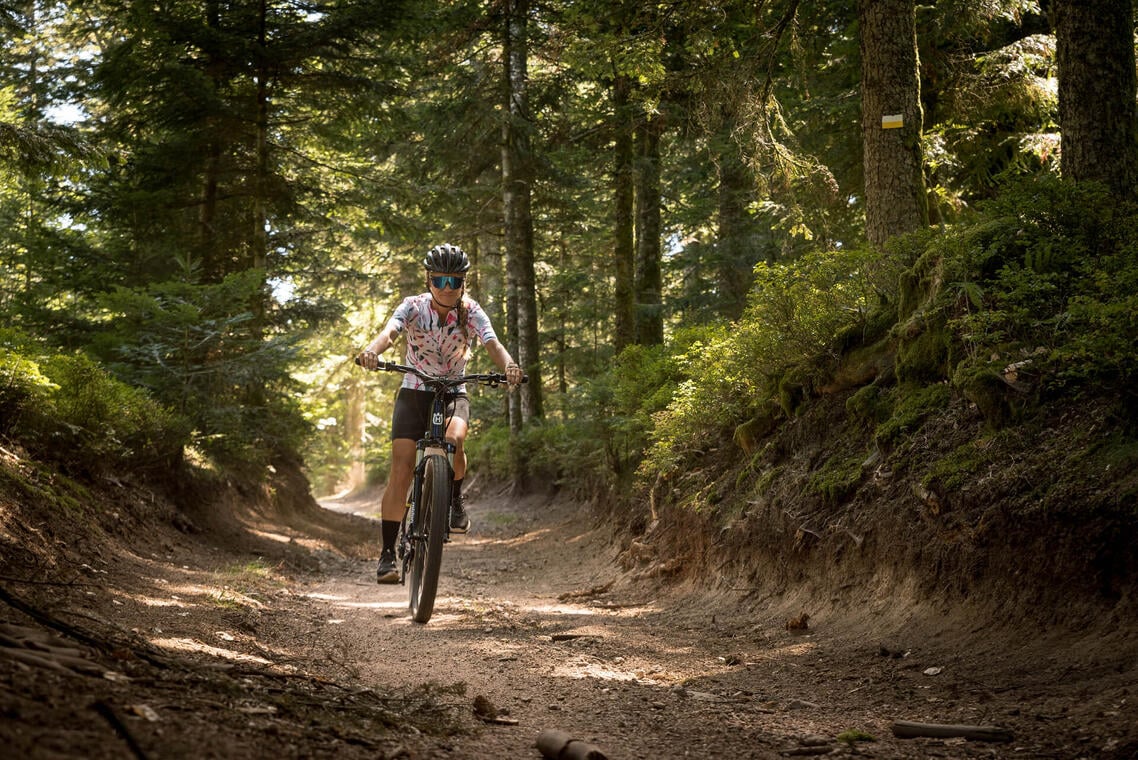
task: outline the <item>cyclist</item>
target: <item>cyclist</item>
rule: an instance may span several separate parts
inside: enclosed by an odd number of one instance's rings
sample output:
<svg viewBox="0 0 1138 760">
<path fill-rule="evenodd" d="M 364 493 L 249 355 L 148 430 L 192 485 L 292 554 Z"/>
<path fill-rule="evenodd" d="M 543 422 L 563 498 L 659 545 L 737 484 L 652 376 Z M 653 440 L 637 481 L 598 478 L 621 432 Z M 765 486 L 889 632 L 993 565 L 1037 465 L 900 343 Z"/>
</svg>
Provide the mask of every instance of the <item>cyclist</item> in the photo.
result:
<svg viewBox="0 0 1138 760">
<path fill-rule="evenodd" d="M 482 342 L 494 363 L 506 374 L 509 385 L 520 384 L 524 374 L 497 337 L 489 319 L 479 304 L 464 294 L 464 278 L 471 265 L 468 256 L 459 246 L 443 244 L 430 248 L 422 262 L 427 274 L 427 292 L 405 298 L 376 338 L 358 355 L 361 366 L 375 370 L 380 357 L 400 334 L 406 334 L 406 364 L 430 375 L 463 375 L 475 340 Z M 394 403 L 391 433 L 391 470 L 381 502 L 382 549 L 377 570 L 378 583 L 397 583 L 399 579 L 395 558 L 395 546 L 406 505 L 406 496 L 413 477 L 417 441 L 428 428 L 432 394 L 415 375 L 407 373 Z M 451 532 L 465 533 L 470 526 L 461 490 L 467 462 L 463 446 L 468 427 L 469 402 L 463 385 L 448 402 L 447 438 L 455 444 Z"/>
</svg>

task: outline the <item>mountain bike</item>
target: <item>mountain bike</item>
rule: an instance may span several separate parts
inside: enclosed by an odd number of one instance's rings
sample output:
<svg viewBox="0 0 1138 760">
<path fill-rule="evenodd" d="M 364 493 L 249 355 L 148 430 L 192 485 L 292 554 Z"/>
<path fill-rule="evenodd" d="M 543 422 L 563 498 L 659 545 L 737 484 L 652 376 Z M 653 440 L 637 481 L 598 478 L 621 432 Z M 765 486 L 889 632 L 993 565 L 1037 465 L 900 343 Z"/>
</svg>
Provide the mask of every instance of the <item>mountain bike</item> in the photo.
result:
<svg viewBox="0 0 1138 760">
<path fill-rule="evenodd" d="M 406 510 L 402 521 L 396 555 L 402 564 L 401 582 L 409 586 L 409 606 L 413 621 L 427 623 L 433 612 L 441 566 L 443 547 L 450 539 L 450 512 L 452 503 L 453 459 L 457 447 L 444 437 L 449 421 L 446 415 L 448 395 L 466 382 L 495 387 L 507 384 L 506 374 L 497 373 L 472 374 L 457 376 L 432 376 L 409 366 L 380 360 L 375 370 L 414 374 L 434 393 L 429 428 L 416 444 L 416 461 Z"/>
</svg>

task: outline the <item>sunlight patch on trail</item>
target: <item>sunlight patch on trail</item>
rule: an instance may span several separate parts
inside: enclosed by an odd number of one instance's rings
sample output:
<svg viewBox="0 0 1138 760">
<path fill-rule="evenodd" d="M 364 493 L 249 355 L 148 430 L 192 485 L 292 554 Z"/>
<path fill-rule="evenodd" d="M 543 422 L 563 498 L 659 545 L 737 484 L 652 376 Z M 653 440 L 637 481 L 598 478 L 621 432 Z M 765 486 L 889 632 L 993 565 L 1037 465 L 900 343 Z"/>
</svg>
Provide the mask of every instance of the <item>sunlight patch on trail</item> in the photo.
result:
<svg viewBox="0 0 1138 760">
<path fill-rule="evenodd" d="M 575 605 L 559 604 L 536 604 L 531 606 L 525 607 L 528 611 L 541 614 L 584 616 L 594 616 L 598 614 L 598 610 L 588 608 Z"/>
<path fill-rule="evenodd" d="M 139 594 L 121 592 L 116 595 L 125 598 L 147 607 L 166 607 L 189 608 L 198 606 L 197 604 L 188 602 L 175 595 L 168 598 L 161 598 Z"/>
<path fill-rule="evenodd" d="M 263 658 L 208 645 L 193 639 L 185 638 L 157 638 L 149 640 L 152 645 L 168 650 L 180 652 L 190 652 L 208 655 L 228 660 L 240 662 L 253 662 L 266 665 L 273 664 L 270 660 Z"/>
<path fill-rule="evenodd" d="M 247 530 L 251 533 L 259 537 L 274 541 L 279 543 L 283 543 L 287 544 L 293 541 L 293 537 L 261 530 L 259 530 L 250 526 L 247 526 Z"/>
<path fill-rule="evenodd" d="M 155 597 L 138 594 L 121 594 L 125 597 L 144 605 L 154 607 L 194 607 L 204 604 L 227 608 L 246 608 L 260 611 L 266 609 L 266 604 L 252 597 L 227 586 L 206 586 L 195 584 L 171 584 L 163 579 L 150 579 L 171 593 L 168 598 Z M 186 601 L 187 598 L 194 601 Z"/>
<path fill-rule="evenodd" d="M 340 602 L 337 606 L 343 608 L 355 609 L 398 610 L 407 610 L 408 604 L 406 600 L 402 599 L 398 601 L 374 602 L 354 602 L 346 601 Z"/>
<path fill-rule="evenodd" d="M 461 544 L 470 547 L 492 546 L 515 547 L 534 542 L 543 538 L 552 532 L 548 527 L 508 538 L 482 537 L 475 535 L 468 535 Z"/>
<path fill-rule="evenodd" d="M 788 659 L 794 657 L 800 657 L 814 653 L 819 649 L 818 644 L 811 642 L 802 642 L 773 648 L 753 659 L 758 662 L 769 661 L 779 661 Z"/>
<path fill-rule="evenodd" d="M 636 675 L 636 673 L 609 667 L 597 662 L 570 662 L 553 669 L 551 675 L 555 677 L 562 677 L 580 680 L 590 678 L 605 681 L 634 682 L 650 686 L 661 685 L 654 679 Z"/>
<path fill-rule="evenodd" d="M 366 609 L 384 610 L 397 609 L 402 610 L 407 608 L 407 601 L 402 598 L 396 601 L 355 601 L 347 596 L 340 594 L 332 594 L 317 592 L 312 592 L 299 595 L 305 598 L 334 603 L 334 607 L 348 609 Z"/>
</svg>

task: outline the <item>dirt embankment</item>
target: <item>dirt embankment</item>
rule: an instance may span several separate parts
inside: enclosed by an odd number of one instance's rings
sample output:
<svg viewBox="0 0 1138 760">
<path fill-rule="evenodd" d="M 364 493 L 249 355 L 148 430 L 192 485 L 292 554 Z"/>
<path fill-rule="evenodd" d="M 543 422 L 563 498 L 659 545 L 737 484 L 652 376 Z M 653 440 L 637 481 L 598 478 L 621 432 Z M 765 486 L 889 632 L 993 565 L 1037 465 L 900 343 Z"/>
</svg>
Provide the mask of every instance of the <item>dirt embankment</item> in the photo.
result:
<svg viewBox="0 0 1138 760">
<path fill-rule="evenodd" d="M 1130 758 L 1138 751 L 1134 631 L 1102 625 L 1083 631 L 998 623 L 963 604 L 952 608 L 926 603 L 916 587 L 847 590 L 820 597 L 809 586 L 679 574 L 660 556 L 621 570 L 630 545 L 612 538 L 587 507 L 540 496 L 517 497 L 487 490 L 471 499 L 476 530 L 448 546 L 436 615 L 426 627 L 408 621 L 404 587 L 374 584 L 377 526 L 352 503 L 325 510 L 290 494 L 283 472 L 275 487 L 183 512 L 144 488 L 112 484 L 96 489 L 66 483 L 8 455 L 0 509 L 3 518 L 0 624 L 0 734 L 15 758 L 541 757 L 534 742 L 548 728 L 587 740 L 613 758 L 814 756 Z M 893 737 L 898 720 L 995 728 L 1012 741 Z M 66 500 L 46 496 L 63 488 Z"/>
</svg>

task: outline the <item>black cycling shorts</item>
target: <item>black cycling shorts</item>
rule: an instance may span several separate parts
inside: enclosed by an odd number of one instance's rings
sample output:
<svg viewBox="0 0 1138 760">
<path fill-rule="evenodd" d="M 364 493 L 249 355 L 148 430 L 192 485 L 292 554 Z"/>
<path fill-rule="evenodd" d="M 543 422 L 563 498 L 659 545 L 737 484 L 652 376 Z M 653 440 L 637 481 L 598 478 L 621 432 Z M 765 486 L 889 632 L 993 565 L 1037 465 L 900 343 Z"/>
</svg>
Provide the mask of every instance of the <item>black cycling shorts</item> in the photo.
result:
<svg viewBox="0 0 1138 760">
<path fill-rule="evenodd" d="M 400 388 L 393 409 L 391 432 L 391 440 L 403 439 L 420 440 L 429 430 L 431 408 L 434 396 L 434 391 Z M 454 417 L 468 422 L 470 413 L 469 398 L 464 394 L 448 396 L 446 408 L 447 421 Z"/>
</svg>

